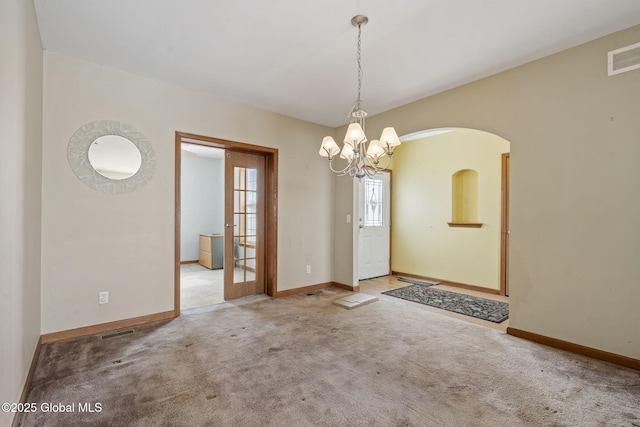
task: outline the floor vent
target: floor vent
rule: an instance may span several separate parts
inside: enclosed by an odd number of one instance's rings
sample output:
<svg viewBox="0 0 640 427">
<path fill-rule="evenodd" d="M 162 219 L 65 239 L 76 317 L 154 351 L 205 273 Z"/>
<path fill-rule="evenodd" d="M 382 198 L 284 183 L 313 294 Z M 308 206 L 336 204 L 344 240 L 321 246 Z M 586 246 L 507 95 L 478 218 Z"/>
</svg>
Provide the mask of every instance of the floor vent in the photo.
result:
<svg viewBox="0 0 640 427">
<path fill-rule="evenodd" d="M 640 68 L 640 43 L 631 45 L 608 52 L 608 75 L 610 76 Z"/>
<path fill-rule="evenodd" d="M 107 339 L 115 337 L 124 335 L 133 334 L 135 330 L 131 329 L 127 329 L 129 330 L 124 330 L 104 335 L 100 338 L 105 339 Z"/>
</svg>

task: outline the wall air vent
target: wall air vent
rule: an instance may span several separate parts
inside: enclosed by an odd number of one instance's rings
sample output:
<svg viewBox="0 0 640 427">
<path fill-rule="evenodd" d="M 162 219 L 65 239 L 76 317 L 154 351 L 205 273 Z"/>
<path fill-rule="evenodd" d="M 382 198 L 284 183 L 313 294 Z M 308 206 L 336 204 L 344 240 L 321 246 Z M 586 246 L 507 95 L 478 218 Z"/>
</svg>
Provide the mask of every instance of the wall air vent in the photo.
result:
<svg viewBox="0 0 640 427">
<path fill-rule="evenodd" d="M 640 43 L 631 45 L 608 52 L 608 75 L 610 76 L 640 68 Z"/>
</svg>

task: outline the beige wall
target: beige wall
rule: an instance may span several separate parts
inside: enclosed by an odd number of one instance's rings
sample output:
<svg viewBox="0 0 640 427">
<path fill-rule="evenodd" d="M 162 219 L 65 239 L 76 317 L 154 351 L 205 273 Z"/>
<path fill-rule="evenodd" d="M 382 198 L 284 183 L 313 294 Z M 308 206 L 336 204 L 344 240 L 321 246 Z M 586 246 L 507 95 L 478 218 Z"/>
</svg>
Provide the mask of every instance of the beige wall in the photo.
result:
<svg viewBox="0 0 640 427">
<path fill-rule="evenodd" d="M 640 26 L 631 28 L 510 70 L 410 104 L 368 119 L 367 132 L 375 135 L 385 126 L 394 125 L 399 135 L 440 127 L 460 127 L 484 130 L 504 138 L 511 143 L 511 241 L 510 260 L 511 308 L 510 326 L 516 328 L 631 357 L 640 358 L 640 264 L 638 260 L 640 236 L 640 193 L 635 188 L 640 180 L 640 119 L 640 70 L 607 77 L 607 52 L 640 41 Z M 345 244 L 346 237 L 336 236 L 335 245 Z"/>
<path fill-rule="evenodd" d="M 501 206 L 501 154 L 509 151 L 509 142 L 499 137 L 485 132 L 463 129 L 404 143 L 396 149 L 393 156 L 394 164 L 392 202 L 392 270 L 417 275 L 484 287 L 499 290 Z M 450 228 L 447 223 L 452 221 L 452 175 L 462 169 L 472 169 L 478 173 L 477 204 L 477 221 L 483 224 L 481 228 Z"/>
<path fill-rule="evenodd" d="M 353 263 L 358 259 L 358 230 L 357 226 L 358 222 L 353 220 L 358 216 L 353 213 L 358 211 L 357 202 L 353 195 L 358 181 L 348 176 L 344 176 L 335 178 L 334 187 L 334 198 L 335 208 L 333 214 L 334 218 L 333 241 L 333 269 L 334 281 L 346 285 L 354 287 L 358 286 L 358 273 Z M 347 222 L 347 216 L 349 216 L 349 222 Z"/>
<path fill-rule="evenodd" d="M 0 402 L 18 402 L 40 333 L 40 232 L 42 127 L 42 49 L 32 1 L 10 0 L 0 2 L 0 144 L 2 152 L 0 156 L 0 341 L 2 348 L 0 359 Z M 14 414 L 2 411 L 0 415 L 0 425 L 10 425 Z"/>
<path fill-rule="evenodd" d="M 44 111 L 42 228 L 42 334 L 166 311 L 173 310 L 174 210 L 174 134 L 176 130 L 275 148 L 279 148 L 278 210 L 278 291 L 332 281 L 333 177 L 316 153 L 323 136 L 334 133 L 331 129 L 257 109 L 53 53 L 44 52 Z M 129 123 L 148 137 L 157 157 L 157 167 L 152 181 L 139 191 L 120 195 L 109 195 L 92 190 L 77 179 L 69 167 L 66 156 L 67 143 L 74 131 L 86 123 L 101 119 L 119 120 Z M 110 304 L 98 305 L 98 293 L 103 290 L 110 291 Z M 312 266 L 310 275 L 305 272 L 308 263 Z"/>
</svg>

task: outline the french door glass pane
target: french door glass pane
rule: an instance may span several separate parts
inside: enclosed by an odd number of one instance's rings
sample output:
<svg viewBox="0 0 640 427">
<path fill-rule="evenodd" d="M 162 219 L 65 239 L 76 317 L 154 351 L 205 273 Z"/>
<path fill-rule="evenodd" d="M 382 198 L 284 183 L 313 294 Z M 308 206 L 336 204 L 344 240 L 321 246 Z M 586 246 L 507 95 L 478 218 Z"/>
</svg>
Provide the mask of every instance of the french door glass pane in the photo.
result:
<svg viewBox="0 0 640 427">
<path fill-rule="evenodd" d="M 256 258 L 257 224 L 256 206 L 257 202 L 257 170 L 252 168 L 234 167 L 234 230 L 233 234 L 234 242 L 234 268 L 233 283 L 239 283 L 246 282 L 255 280 L 256 274 Z"/>
<path fill-rule="evenodd" d="M 255 213 L 256 211 L 257 195 L 256 191 L 247 191 L 246 194 L 246 212 L 251 213 Z"/>
<path fill-rule="evenodd" d="M 246 189 L 252 191 L 256 191 L 257 189 L 257 170 L 255 169 L 247 169 L 247 180 Z"/>
</svg>

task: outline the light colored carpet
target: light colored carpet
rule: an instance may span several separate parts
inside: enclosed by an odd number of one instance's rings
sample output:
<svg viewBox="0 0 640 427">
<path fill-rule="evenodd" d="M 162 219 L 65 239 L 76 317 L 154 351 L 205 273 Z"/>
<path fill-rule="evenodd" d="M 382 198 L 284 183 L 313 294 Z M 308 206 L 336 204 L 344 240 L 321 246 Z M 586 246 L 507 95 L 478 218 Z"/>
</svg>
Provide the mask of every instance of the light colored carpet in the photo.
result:
<svg viewBox="0 0 640 427">
<path fill-rule="evenodd" d="M 220 269 L 212 270 L 195 263 L 185 264 L 180 266 L 180 306 L 181 310 L 208 306 L 224 302 L 224 270 Z"/>
<path fill-rule="evenodd" d="M 132 334 L 104 340 L 96 336 L 43 345 L 27 402 L 89 402 L 103 405 L 100 413 L 26 413 L 22 426 L 210 426 L 640 426 L 640 372 L 535 344 L 498 331 L 385 299 L 350 311 L 331 303 L 348 293 L 332 288 L 319 293 L 275 299 L 253 299 L 243 305 L 227 302 L 226 306 L 139 328 Z"/>
</svg>

